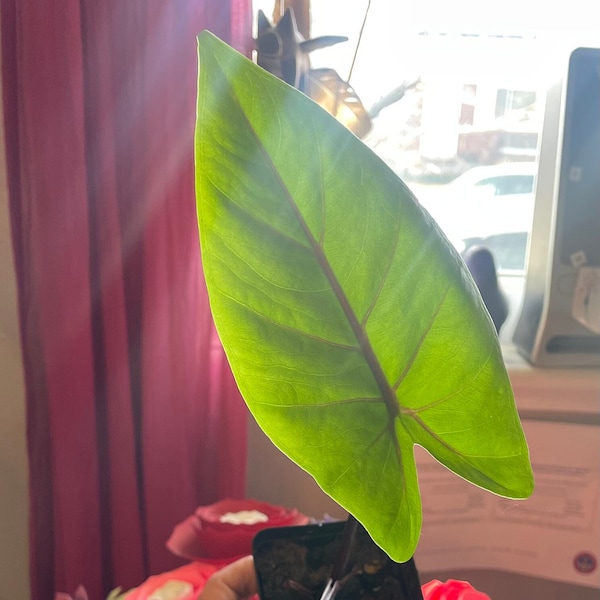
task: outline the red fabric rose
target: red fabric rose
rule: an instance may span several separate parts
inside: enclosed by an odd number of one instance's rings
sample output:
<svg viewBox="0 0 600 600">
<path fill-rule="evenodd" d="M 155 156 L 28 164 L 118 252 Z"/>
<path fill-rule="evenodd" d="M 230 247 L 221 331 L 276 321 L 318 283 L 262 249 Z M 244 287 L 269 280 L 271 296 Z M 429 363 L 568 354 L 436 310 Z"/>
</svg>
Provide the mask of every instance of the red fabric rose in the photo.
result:
<svg viewBox="0 0 600 600">
<path fill-rule="evenodd" d="M 491 600 L 489 596 L 474 589 L 468 582 L 456 580 L 448 580 L 444 583 L 438 580 L 433 580 L 422 586 L 422 591 L 424 600 Z"/>
<path fill-rule="evenodd" d="M 307 524 L 309 519 L 294 509 L 289 509 L 250 499 L 240 500 L 226 499 L 211 505 L 198 507 L 194 514 L 175 527 L 167 543 L 167 548 L 176 555 L 191 560 L 201 560 L 205 562 L 212 560 L 232 560 L 252 553 L 252 541 L 257 532 L 266 528 Z M 252 516 L 243 513 L 257 511 L 256 515 L 261 519 L 248 523 L 234 523 L 236 516 L 242 518 Z"/>
</svg>

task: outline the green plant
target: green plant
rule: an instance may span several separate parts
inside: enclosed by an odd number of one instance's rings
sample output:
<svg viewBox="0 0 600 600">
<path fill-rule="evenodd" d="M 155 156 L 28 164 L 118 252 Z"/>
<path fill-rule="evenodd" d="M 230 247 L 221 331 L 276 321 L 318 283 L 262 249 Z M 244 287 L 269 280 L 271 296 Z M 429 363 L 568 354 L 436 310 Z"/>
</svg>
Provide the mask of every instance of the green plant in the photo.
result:
<svg viewBox="0 0 600 600">
<path fill-rule="evenodd" d="M 533 479 L 527 448 L 493 325 L 466 267 L 430 217 L 423 211 L 404 184 L 367 147 L 305 96 L 263 71 L 205 31 L 199 36 L 200 68 L 196 145 L 198 214 L 204 271 L 216 325 L 240 390 L 259 425 L 284 453 L 313 476 L 321 488 L 358 519 L 394 561 L 407 561 L 414 553 L 421 529 L 421 506 L 413 448 L 418 443 L 451 470 L 476 485 L 506 497 L 525 498 L 533 491 Z"/>
</svg>

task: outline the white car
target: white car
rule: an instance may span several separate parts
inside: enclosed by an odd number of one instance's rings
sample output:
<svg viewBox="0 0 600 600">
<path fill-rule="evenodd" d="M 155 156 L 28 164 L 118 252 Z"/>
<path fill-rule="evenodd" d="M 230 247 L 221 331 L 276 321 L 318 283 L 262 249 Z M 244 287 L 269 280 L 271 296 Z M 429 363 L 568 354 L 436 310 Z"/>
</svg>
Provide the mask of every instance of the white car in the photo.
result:
<svg viewBox="0 0 600 600">
<path fill-rule="evenodd" d="M 537 162 L 515 162 L 472 168 L 439 190 L 439 194 L 424 201 L 423 205 L 436 220 L 460 252 L 470 245 L 479 244 L 489 246 L 494 254 L 499 270 L 524 270 L 526 244 L 533 217 L 535 194 L 535 181 L 537 173 Z"/>
<path fill-rule="evenodd" d="M 488 188 L 491 195 L 498 196 L 525 194 L 530 194 L 534 192 L 535 181 L 537 174 L 537 162 L 509 162 L 488 166 L 473 167 L 449 183 L 448 188 L 470 190 L 468 189 Z"/>
</svg>

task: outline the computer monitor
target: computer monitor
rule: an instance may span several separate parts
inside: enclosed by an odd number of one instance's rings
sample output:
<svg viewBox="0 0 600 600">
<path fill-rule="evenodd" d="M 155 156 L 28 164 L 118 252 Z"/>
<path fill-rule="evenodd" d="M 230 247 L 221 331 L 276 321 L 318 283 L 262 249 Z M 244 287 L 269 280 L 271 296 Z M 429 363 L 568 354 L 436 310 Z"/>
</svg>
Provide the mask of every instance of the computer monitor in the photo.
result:
<svg viewBox="0 0 600 600">
<path fill-rule="evenodd" d="M 535 365 L 553 367 L 581 367 L 600 366 L 600 335 L 574 314 L 573 299 L 584 268 L 593 274 L 600 266 L 600 48 L 576 48 L 570 53 L 563 77 L 549 89 L 540 146 L 535 212 L 528 250 L 528 270 L 522 307 L 513 338 L 518 350 Z"/>
</svg>

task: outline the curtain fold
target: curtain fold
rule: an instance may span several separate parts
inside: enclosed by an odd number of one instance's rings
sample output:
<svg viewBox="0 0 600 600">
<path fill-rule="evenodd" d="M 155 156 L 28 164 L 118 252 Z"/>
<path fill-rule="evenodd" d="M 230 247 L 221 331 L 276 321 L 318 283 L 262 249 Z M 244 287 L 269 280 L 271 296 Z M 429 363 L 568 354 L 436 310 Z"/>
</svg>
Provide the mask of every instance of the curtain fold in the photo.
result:
<svg viewBox="0 0 600 600">
<path fill-rule="evenodd" d="M 195 36 L 206 28 L 247 54 L 251 43 L 251 0 L 118 0 L 42 3 L 31 0 L 1 0 L 2 66 L 11 223 L 17 275 L 26 387 L 31 497 L 32 598 L 51 598 L 55 591 L 71 591 L 83 583 L 92 598 L 101 598 L 115 585 L 134 586 L 149 575 L 180 564 L 163 547 L 172 527 L 198 506 L 227 496 L 242 497 L 245 489 L 245 409 L 215 336 L 201 273 L 194 195 L 193 150 L 197 64 Z"/>
</svg>

